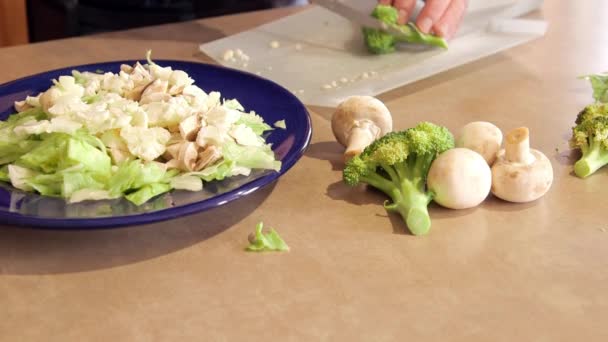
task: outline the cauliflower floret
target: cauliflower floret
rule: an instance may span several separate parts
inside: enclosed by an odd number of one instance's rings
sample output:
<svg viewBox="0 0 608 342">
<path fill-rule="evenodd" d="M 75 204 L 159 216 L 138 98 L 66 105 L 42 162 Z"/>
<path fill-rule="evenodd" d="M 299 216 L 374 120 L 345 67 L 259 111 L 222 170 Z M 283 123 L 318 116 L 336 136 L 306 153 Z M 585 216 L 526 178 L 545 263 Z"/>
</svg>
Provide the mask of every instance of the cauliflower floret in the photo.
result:
<svg viewBox="0 0 608 342">
<path fill-rule="evenodd" d="M 239 111 L 219 106 L 212 109 L 203 116 L 203 118 L 208 125 L 212 125 L 217 127 L 220 131 L 227 132 L 230 128 L 230 127 L 240 119 L 241 115 Z"/>
<path fill-rule="evenodd" d="M 182 93 L 186 86 L 191 86 L 195 81 L 189 77 L 187 73 L 181 70 L 176 70 L 171 73 L 169 80 L 169 94 L 176 95 Z"/>
<path fill-rule="evenodd" d="M 111 92 L 122 95 L 128 90 L 134 88 L 134 82 L 130 79 L 126 73 L 122 72 L 119 74 L 114 74 L 109 72 L 104 74 L 101 80 L 101 90 Z"/>
<path fill-rule="evenodd" d="M 54 116 L 68 116 L 80 112 L 87 110 L 88 105 L 82 101 L 82 94 L 74 93 L 68 93 L 65 95 L 59 96 L 56 100 L 53 106 L 48 109 L 48 113 Z"/>
<path fill-rule="evenodd" d="M 193 114 L 192 109 L 183 97 L 172 97 L 168 102 L 154 102 L 142 105 L 142 107 L 148 114 L 149 126 L 161 126 L 163 127 L 178 126 L 182 120 Z"/>
<path fill-rule="evenodd" d="M 126 127 L 121 129 L 120 136 L 124 139 L 131 154 L 147 161 L 152 161 L 161 156 L 165 151 L 167 143 L 172 135 L 165 129 L 160 127 L 147 128 L 139 127 Z"/>
</svg>

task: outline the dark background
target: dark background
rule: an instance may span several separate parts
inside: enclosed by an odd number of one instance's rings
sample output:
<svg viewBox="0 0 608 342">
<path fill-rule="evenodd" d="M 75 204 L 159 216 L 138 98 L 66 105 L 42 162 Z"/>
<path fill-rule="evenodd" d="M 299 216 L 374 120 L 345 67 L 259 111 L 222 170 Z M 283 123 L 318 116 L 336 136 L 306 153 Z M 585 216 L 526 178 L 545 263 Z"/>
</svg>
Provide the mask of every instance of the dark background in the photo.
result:
<svg viewBox="0 0 608 342">
<path fill-rule="evenodd" d="M 35 42 L 90 34 L 174 22 L 190 20 L 200 18 L 300 4 L 305 1 L 299 0 L 151 0 L 27 0 L 27 5 L 30 41 Z"/>
</svg>

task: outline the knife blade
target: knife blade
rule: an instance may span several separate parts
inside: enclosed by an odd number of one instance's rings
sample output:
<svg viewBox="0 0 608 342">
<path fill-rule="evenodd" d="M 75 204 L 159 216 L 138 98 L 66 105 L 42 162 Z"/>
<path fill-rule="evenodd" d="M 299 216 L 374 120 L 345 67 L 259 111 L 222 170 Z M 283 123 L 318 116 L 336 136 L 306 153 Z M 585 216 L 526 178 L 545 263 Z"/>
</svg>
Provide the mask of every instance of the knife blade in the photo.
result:
<svg viewBox="0 0 608 342">
<path fill-rule="evenodd" d="M 374 18 L 370 15 L 366 13 L 363 13 L 353 8 L 338 0 L 312 0 L 312 3 L 325 8 L 336 14 L 340 15 L 342 17 L 362 26 L 381 30 L 393 34 L 403 34 L 403 32 Z"/>
</svg>

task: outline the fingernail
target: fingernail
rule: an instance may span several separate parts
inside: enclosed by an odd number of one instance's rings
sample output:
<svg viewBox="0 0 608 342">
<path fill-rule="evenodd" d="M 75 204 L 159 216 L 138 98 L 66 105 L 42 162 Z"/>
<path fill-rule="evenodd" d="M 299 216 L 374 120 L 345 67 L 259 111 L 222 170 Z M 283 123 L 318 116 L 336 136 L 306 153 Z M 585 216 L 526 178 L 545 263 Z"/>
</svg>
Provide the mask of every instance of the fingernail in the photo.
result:
<svg viewBox="0 0 608 342">
<path fill-rule="evenodd" d="M 443 23 L 436 28 L 436 33 L 440 36 L 447 39 L 450 38 L 449 35 L 449 26 L 447 23 Z"/>
<path fill-rule="evenodd" d="M 433 21 L 428 17 L 426 17 L 419 20 L 418 25 L 419 30 L 425 33 L 429 33 L 430 30 L 433 24 Z"/>
<path fill-rule="evenodd" d="M 400 24 L 404 24 L 406 21 L 408 17 L 408 13 L 407 11 L 403 9 L 399 9 L 398 14 L 398 23 Z"/>
</svg>

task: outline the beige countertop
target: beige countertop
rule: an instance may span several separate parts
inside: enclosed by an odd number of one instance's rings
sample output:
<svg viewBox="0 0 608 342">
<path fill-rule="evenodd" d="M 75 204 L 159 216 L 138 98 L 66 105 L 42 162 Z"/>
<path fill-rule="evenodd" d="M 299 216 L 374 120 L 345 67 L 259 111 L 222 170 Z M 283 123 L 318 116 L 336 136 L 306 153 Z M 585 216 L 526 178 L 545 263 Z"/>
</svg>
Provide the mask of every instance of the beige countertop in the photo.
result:
<svg viewBox="0 0 608 342">
<path fill-rule="evenodd" d="M 454 211 L 431 205 L 432 228 L 428 237 L 409 236 L 399 216 L 387 215 L 381 204 L 385 198 L 376 192 L 349 188 L 341 183 L 341 147 L 334 141 L 329 124 L 330 108 L 310 108 L 314 129 L 311 146 L 301 160 L 273 185 L 217 209 L 169 221 L 137 227 L 89 231 L 56 231 L 0 226 L 0 340 L 9 341 L 423 341 L 608 341 L 608 199 L 608 168 L 582 181 L 571 174 L 574 157 L 566 144 L 576 113 L 592 99 L 588 84 L 576 76 L 608 69 L 608 31 L 601 25 L 608 11 L 607 1 L 546 1 L 541 14 L 550 24 L 546 37 L 380 96 L 395 116 L 395 128 L 408 128 L 423 119 L 445 125 L 454 131 L 469 121 L 485 119 L 505 130 L 525 125 L 531 129 L 531 146 L 545 152 L 554 166 L 554 186 L 543 199 L 527 204 L 506 203 L 491 197 L 474 210 Z M 0 49 L 0 83 L 38 72 L 71 65 L 141 57 L 145 50 L 152 49 L 156 57 L 200 61 L 209 59 L 197 53 L 198 44 L 281 17 L 293 10 L 276 10 L 109 34 Z M 243 252 L 248 234 L 260 220 L 277 229 L 292 249 L 288 254 L 252 254 Z"/>
</svg>

